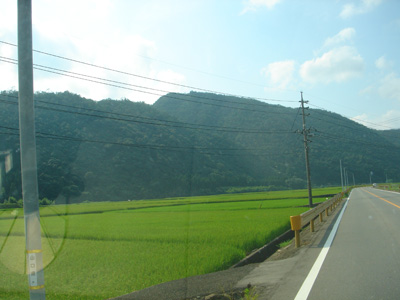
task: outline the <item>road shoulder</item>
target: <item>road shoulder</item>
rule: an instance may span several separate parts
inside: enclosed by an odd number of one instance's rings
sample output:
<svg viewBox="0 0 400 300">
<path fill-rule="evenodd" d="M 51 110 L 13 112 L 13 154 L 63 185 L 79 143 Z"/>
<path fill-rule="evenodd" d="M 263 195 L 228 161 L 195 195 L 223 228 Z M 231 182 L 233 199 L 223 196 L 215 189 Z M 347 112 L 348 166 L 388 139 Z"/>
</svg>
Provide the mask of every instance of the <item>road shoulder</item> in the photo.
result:
<svg viewBox="0 0 400 300">
<path fill-rule="evenodd" d="M 278 251 L 264 262 L 259 264 L 256 268 L 238 282 L 236 288 L 243 287 L 249 284 L 256 287 L 259 296 L 258 300 L 265 300 L 267 299 L 280 300 L 294 299 L 297 293 L 325 243 L 340 212 L 343 207 L 344 200 L 341 205 L 331 212 L 328 217 L 324 216 L 323 223 L 315 222 L 315 232 L 311 233 L 308 226 L 303 229 L 301 233 L 302 246 L 296 249 L 293 242 L 285 248 Z"/>
</svg>

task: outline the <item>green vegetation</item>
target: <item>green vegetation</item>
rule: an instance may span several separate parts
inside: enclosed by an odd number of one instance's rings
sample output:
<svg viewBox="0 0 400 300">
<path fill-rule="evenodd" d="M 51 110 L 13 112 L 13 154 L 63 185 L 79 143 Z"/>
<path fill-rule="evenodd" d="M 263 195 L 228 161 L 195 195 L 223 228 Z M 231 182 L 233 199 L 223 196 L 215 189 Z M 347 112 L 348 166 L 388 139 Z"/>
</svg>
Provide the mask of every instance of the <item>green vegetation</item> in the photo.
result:
<svg viewBox="0 0 400 300">
<path fill-rule="evenodd" d="M 66 205 L 54 205 L 41 208 L 42 234 L 42 245 L 44 253 L 45 275 L 47 299 L 102 299 L 127 293 L 166 281 L 225 269 L 241 259 L 252 250 L 261 246 L 289 228 L 289 217 L 307 210 L 307 206 L 306 190 L 277 192 L 237 194 L 173 199 L 93 203 Z M 0 293 L 7 299 L 16 299 L 27 298 L 26 274 L 24 276 L 24 223 L 21 209 L 0 210 Z M 315 194 L 337 193 L 339 189 L 316 189 Z"/>
<path fill-rule="evenodd" d="M 385 190 L 389 190 L 393 191 L 400 192 L 400 183 L 379 183 L 381 184 L 377 184 L 377 188 Z"/>
<path fill-rule="evenodd" d="M 285 241 L 279 244 L 279 248 L 283 248 L 289 245 L 290 243 L 291 245 L 292 240 L 288 240 L 286 241 Z"/>
<path fill-rule="evenodd" d="M 244 292 L 244 296 L 243 296 L 242 300 L 254 300 L 258 299 L 258 295 L 255 289 L 256 288 L 251 287 L 250 288 L 246 288 Z"/>
<path fill-rule="evenodd" d="M 299 189 L 306 188 L 303 144 L 301 136 L 293 132 L 301 127 L 301 118 L 296 117 L 297 109 L 264 103 L 252 100 L 205 93 L 169 94 L 161 98 L 153 105 L 122 100 L 93 101 L 68 92 L 60 93 L 35 93 L 39 194 L 39 198 L 59 203 L 78 203 L 86 201 L 115 201 L 232 193 Z M 384 132 L 375 131 L 335 114 L 310 108 L 307 124 L 317 130 L 310 148 L 310 159 L 313 188 L 340 185 L 339 159 L 355 176 L 356 184 L 369 182 L 369 173 L 373 171 L 373 181 L 382 182 L 387 178 L 394 181 L 400 180 L 400 154 L 394 142 L 399 132 L 391 132 L 389 137 L 383 137 Z M 0 203 L 22 197 L 19 152 L 17 91 L 0 92 L 0 151 L 12 151 L 14 168 L 4 176 L 0 190 Z"/>
</svg>

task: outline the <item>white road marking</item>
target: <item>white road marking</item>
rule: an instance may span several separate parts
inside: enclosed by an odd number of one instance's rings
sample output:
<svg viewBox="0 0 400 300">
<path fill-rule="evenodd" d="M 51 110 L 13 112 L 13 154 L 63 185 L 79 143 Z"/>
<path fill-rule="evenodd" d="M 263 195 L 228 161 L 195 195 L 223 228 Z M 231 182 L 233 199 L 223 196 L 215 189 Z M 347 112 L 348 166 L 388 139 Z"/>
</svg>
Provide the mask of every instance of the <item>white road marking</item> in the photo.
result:
<svg viewBox="0 0 400 300">
<path fill-rule="evenodd" d="M 304 282 L 303 283 L 294 300 L 305 300 L 307 299 L 315 281 L 325 259 L 332 243 L 343 215 L 351 196 L 351 192 L 349 197 L 345 204 L 336 221 L 333 228 L 318 257 Z"/>
<path fill-rule="evenodd" d="M 394 194 L 399 195 L 399 192 L 392 191 L 388 190 L 383 190 L 380 189 L 376 191 L 381 191 L 390 193 Z"/>
</svg>

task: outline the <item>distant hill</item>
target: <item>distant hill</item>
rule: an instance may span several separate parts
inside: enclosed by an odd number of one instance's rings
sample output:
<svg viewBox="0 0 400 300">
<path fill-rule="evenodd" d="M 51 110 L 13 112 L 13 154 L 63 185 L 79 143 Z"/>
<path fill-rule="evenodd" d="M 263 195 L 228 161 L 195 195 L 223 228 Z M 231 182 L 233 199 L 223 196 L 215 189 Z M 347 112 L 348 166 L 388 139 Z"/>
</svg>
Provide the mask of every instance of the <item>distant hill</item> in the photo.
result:
<svg viewBox="0 0 400 300">
<path fill-rule="evenodd" d="M 378 131 L 379 134 L 389 142 L 399 147 L 400 147 L 400 129 L 394 129 L 390 130 L 386 130 Z"/>
<path fill-rule="evenodd" d="M 303 137 L 294 131 L 302 128 L 301 117 L 296 109 L 273 105 L 249 99 L 205 93 L 171 94 L 162 97 L 153 105 L 122 100 L 93 101 L 68 92 L 60 93 L 35 93 L 39 187 L 40 197 L 59 201 L 109 201 L 208 194 L 239 190 L 244 187 L 262 186 L 265 190 L 302 188 L 306 186 Z M 356 183 L 367 183 L 373 170 L 373 181 L 382 182 L 388 178 L 394 181 L 400 181 L 400 168 L 399 139 L 391 136 L 387 133 L 373 130 L 333 113 L 320 110 L 308 109 L 307 124 L 314 134 L 310 148 L 312 184 L 316 186 L 340 185 L 339 159 L 347 169 L 351 183 L 353 173 Z M 0 97 L 0 151 L 12 149 L 14 153 L 14 169 L 5 178 L 1 202 L 11 196 L 21 198 L 19 152 L 17 92 L 1 92 Z"/>
<path fill-rule="evenodd" d="M 158 109 L 184 122 L 255 129 L 265 131 L 265 134 L 231 133 L 215 133 L 228 141 L 242 147 L 253 149 L 267 149 L 263 151 L 251 151 L 247 153 L 258 154 L 257 159 L 252 158 L 246 163 L 259 178 L 263 178 L 265 184 L 277 184 L 274 179 L 281 183 L 298 182 L 305 179 L 304 148 L 301 135 L 293 132 L 302 129 L 301 114 L 296 117 L 297 109 L 263 103 L 253 100 L 193 92 L 184 95 L 168 95 L 159 99 L 154 105 Z M 331 185 L 340 184 L 339 160 L 350 173 L 350 178 L 354 174 L 356 183 L 369 183 L 369 173 L 373 171 L 373 180 L 383 182 L 387 176 L 394 181 L 399 179 L 399 163 L 400 130 L 393 131 L 391 138 L 388 133 L 370 129 L 360 124 L 334 113 L 316 109 L 308 109 L 306 121 L 308 127 L 314 135 L 310 144 L 310 158 L 312 181 L 313 185 Z M 280 131 L 290 131 L 290 133 L 280 133 Z M 234 109 L 229 107 L 236 107 L 241 109 Z"/>
</svg>

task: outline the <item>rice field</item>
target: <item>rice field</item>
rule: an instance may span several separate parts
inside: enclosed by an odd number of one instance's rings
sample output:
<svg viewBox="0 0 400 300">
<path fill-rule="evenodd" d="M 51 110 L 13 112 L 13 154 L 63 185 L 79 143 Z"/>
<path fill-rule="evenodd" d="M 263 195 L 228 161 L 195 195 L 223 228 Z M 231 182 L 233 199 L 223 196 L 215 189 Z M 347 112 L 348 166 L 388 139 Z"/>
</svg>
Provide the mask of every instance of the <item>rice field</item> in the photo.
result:
<svg viewBox="0 0 400 300">
<path fill-rule="evenodd" d="M 308 208 L 300 206 L 307 205 L 306 191 L 237 194 L 173 199 L 60 205 L 41 208 L 42 238 L 45 272 L 46 299 L 104 299 L 121 295 L 156 284 L 172 280 L 226 269 L 253 250 L 261 246 L 289 228 L 289 216 L 304 212 Z M 29 297 L 25 272 L 25 259 L 24 222 L 21 209 L 0 211 L 0 299 L 25 299 Z M 324 189 L 313 193 L 318 194 L 337 193 Z"/>
</svg>

